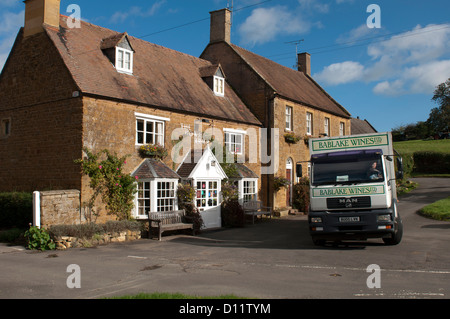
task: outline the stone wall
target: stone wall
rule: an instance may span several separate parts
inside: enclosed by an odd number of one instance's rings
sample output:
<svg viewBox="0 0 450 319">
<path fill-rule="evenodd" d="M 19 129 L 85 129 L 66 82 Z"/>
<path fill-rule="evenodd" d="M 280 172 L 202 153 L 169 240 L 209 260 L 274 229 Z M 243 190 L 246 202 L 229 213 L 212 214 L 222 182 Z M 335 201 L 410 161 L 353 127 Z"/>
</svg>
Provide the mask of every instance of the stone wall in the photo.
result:
<svg viewBox="0 0 450 319">
<path fill-rule="evenodd" d="M 56 191 L 46 191 L 40 192 L 40 201 L 41 227 L 46 228 L 52 225 L 69 224 L 79 224 L 86 221 L 86 219 L 80 208 L 80 190 L 58 190 Z"/>
<path fill-rule="evenodd" d="M 78 90 L 66 68 L 60 56 L 46 34 L 42 33 L 23 39 L 20 32 L 18 38 L 0 76 L 0 120 L 8 118 L 10 125 L 10 134 L 4 138 L 0 138 L 0 191 L 27 191 L 59 189 L 80 189 L 80 166 L 75 164 L 74 160 L 80 158 L 82 154 L 81 136 L 82 132 L 82 99 L 73 94 Z"/>
</svg>

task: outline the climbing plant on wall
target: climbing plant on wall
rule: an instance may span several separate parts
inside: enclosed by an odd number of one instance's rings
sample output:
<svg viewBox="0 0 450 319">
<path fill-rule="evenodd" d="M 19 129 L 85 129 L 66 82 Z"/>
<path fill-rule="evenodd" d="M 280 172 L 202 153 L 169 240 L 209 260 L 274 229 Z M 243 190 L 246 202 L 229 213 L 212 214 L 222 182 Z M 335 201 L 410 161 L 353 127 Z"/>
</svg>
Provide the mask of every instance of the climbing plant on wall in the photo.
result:
<svg viewBox="0 0 450 319">
<path fill-rule="evenodd" d="M 106 150 L 95 153 L 84 147 L 84 151 L 87 157 L 74 161 L 81 165 L 82 173 L 90 177 L 90 186 L 93 190 L 93 194 L 88 202 L 93 205 L 97 197 L 101 196 L 103 202 L 106 206 L 108 215 L 114 215 L 119 220 L 126 220 L 131 219 L 131 214 L 134 204 L 134 195 L 136 192 L 136 180 L 131 175 L 122 172 L 128 156 L 120 157 Z"/>
</svg>

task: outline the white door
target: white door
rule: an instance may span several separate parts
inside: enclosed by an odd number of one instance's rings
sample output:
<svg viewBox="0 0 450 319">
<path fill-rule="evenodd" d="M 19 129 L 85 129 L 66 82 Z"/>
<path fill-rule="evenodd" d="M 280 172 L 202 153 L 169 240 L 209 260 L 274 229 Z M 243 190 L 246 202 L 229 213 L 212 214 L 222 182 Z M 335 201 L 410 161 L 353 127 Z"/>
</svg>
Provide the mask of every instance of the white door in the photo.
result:
<svg viewBox="0 0 450 319">
<path fill-rule="evenodd" d="M 220 180 L 202 180 L 198 179 L 200 180 L 196 180 L 196 205 L 200 212 L 204 223 L 204 228 L 212 228 L 221 227 L 221 208 L 219 199 L 220 187 Z"/>
</svg>

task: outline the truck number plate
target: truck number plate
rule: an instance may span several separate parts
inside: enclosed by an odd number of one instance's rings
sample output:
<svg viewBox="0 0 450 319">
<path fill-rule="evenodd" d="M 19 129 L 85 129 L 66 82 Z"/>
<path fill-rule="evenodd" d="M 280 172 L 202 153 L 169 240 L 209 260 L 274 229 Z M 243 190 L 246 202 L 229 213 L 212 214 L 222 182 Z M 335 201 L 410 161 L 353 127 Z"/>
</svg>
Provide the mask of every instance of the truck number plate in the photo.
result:
<svg viewBox="0 0 450 319">
<path fill-rule="evenodd" d="M 339 221 L 342 222 L 358 222 L 360 221 L 360 217 L 339 217 Z"/>
</svg>

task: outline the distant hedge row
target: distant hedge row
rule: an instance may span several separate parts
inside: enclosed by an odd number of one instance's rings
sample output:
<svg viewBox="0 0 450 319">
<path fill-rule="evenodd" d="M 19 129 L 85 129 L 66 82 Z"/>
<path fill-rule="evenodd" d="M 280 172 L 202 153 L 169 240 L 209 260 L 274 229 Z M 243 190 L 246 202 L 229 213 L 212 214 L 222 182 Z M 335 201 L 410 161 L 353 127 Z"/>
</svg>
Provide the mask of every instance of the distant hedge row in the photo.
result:
<svg viewBox="0 0 450 319">
<path fill-rule="evenodd" d="M 402 155 L 403 161 L 404 171 L 407 176 L 412 173 L 435 174 L 450 174 L 450 154 L 446 153 L 439 152 L 425 151 L 418 151 L 416 152 Z"/>
<path fill-rule="evenodd" d="M 0 229 L 15 227 L 23 228 L 27 228 L 29 224 L 33 222 L 33 204 L 32 193 L 18 192 L 8 192 L 6 193 L 0 193 Z"/>
</svg>

